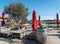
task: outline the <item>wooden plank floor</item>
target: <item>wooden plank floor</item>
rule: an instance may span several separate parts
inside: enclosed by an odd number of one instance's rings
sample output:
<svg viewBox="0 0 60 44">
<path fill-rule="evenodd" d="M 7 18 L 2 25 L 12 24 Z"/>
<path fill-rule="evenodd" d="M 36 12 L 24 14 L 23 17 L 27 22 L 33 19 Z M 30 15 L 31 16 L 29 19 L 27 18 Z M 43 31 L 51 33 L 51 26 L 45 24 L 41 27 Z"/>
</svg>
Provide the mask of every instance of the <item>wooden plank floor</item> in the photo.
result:
<svg viewBox="0 0 60 44">
<path fill-rule="evenodd" d="M 57 36 L 48 36 L 47 39 L 47 44 L 60 44 L 60 38 Z"/>
<path fill-rule="evenodd" d="M 39 44 L 39 42 L 35 40 L 29 40 L 25 38 L 22 39 L 23 44 Z"/>
</svg>

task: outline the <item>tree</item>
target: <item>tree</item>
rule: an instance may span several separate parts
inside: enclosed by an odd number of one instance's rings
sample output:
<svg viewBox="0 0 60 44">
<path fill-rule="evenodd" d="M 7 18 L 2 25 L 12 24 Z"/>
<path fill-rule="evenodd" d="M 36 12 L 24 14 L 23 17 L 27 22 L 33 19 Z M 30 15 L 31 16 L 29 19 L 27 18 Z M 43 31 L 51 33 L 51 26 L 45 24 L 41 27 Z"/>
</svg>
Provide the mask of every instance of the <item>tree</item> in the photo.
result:
<svg viewBox="0 0 60 44">
<path fill-rule="evenodd" d="M 12 3 L 7 6 L 4 7 L 4 10 L 6 14 L 8 14 L 11 18 L 15 18 L 14 19 L 19 21 L 20 20 L 25 19 L 23 20 L 27 19 L 28 14 L 29 14 L 27 6 L 26 8 L 25 5 L 23 3 L 19 2 L 17 3 Z"/>
</svg>

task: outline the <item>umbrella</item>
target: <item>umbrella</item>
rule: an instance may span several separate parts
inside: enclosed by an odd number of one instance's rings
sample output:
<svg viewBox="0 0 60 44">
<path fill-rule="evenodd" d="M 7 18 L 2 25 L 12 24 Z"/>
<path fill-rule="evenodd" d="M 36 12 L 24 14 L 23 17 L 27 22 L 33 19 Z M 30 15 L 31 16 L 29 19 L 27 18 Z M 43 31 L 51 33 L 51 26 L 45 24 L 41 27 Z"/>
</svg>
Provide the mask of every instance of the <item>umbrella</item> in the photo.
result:
<svg viewBox="0 0 60 44">
<path fill-rule="evenodd" d="M 24 27 L 24 20 L 22 18 L 22 27 Z"/>
<path fill-rule="evenodd" d="M 39 27 L 39 20 L 37 20 L 37 27 Z"/>
<path fill-rule="evenodd" d="M 34 10 L 32 14 L 32 28 L 35 33 L 37 26 L 36 15 L 36 11 Z"/>
<path fill-rule="evenodd" d="M 59 16 L 57 12 L 56 17 L 57 28 L 58 26 L 59 28 Z"/>
<path fill-rule="evenodd" d="M 40 16 L 38 17 L 37 26 L 40 27 Z"/>
<path fill-rule="evenodd" d="M 2 21 L 1 25 L 4 26 L 5 24 L 5 14 L 6 13 L 2 12 Z"/>
<path fill-rule="evenodd" d="M 40 15 L 39 17 L 39 21 L 38 19 L 39 24 L 38 24 L 40 27 L 40 22 L 41 24 L 40 19 Z"/>
</svg>

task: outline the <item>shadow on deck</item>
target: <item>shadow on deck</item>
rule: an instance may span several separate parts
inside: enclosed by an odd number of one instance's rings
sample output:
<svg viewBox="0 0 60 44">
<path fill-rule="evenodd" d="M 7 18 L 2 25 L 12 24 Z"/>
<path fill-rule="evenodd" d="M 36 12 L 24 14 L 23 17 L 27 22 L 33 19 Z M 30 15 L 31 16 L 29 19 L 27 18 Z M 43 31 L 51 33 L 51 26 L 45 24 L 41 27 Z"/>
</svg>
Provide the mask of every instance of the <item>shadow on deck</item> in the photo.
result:
<svg viewBox="0 0 60 44">
<path fill-rule="evenodd" d="M 12 34 L 8 36 L 8 35 L 4 33 L 0 33 L 0 38 L 4 38 L 9 40 L 16 39 L 22 40 L 22 43 L 25 44 L 39 44 L 39 43 L 35 38 L 29 39 L 25 36 L 22 38 L 20 38 L 20 35 L 15 33 Z M 31 34 L 32 34 L 31 32 L 28 36 Z M 12 42 L 11 40 L 10 44 Z"/>
<path fill-rule="evenodd" d="M 26 38 L 26 36 L 22 38 L 22 42 L 25 44 L 39 44 L 39 42 L 38 41 L 34 39 L 30 39 Z"/>
</svg>

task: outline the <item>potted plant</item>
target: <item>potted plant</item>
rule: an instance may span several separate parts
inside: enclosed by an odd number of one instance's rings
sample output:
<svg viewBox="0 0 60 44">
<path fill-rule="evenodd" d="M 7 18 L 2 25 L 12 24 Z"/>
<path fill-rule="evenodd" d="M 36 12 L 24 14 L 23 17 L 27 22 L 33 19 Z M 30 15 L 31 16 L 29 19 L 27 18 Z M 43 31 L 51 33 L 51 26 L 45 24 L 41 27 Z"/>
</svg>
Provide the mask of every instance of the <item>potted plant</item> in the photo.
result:
<svg viewBox="0 0 60 44">
<path fill-rule="evenodd" d="M 47 38 L 47 36 L 46 31 L 47 33 L 46 28 L 44 28 L 41 24 L 39 28 L 37 28 L 36 33 L 36 39 L 42 44 L 46 44 Z"/>
</svg>

